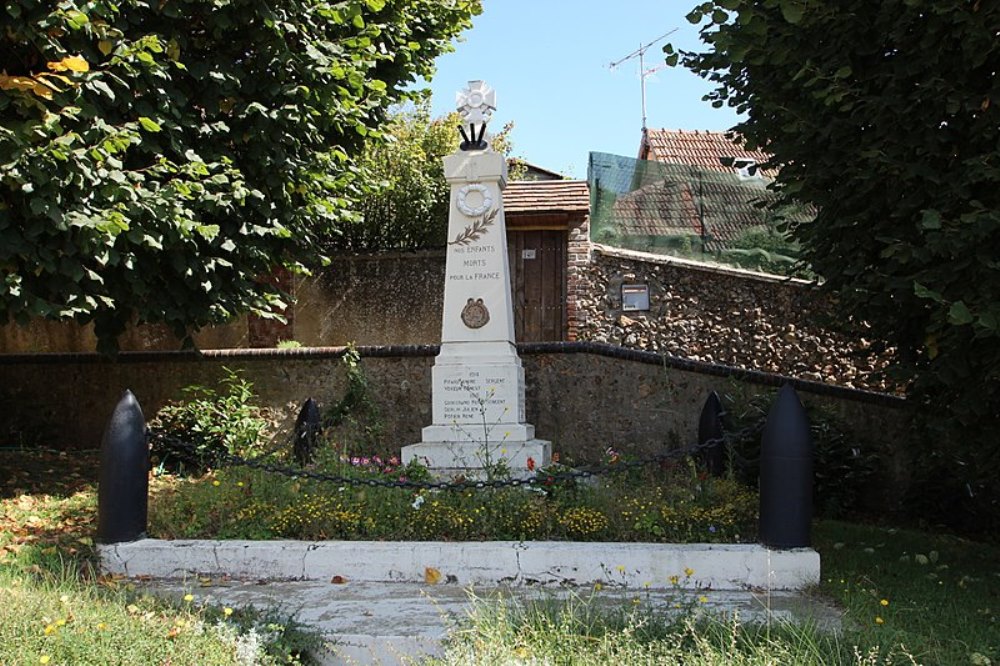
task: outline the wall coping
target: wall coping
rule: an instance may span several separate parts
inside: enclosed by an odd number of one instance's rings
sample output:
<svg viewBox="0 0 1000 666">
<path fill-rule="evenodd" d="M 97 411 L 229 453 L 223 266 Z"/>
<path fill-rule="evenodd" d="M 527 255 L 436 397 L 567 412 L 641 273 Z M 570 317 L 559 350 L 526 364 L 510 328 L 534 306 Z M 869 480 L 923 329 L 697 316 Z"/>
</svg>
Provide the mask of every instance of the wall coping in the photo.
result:
<svg viewBox="0 0 1000 666">
<path fill-rule="evenodd" d="M 650 351 L 631 349 L 605 343 L 585 341 L 521 343 L 516 346 L 521 355 L 582 353 L 659 366 L 726 378 L 731 378 L 761 385 L 779 387 L 789 382 L 797 391 L 849 400 L 900 408 L 906 404 L 906 399 L 897 395 L 850 388 L 756 370 L 694 360 Z M 275 348 L 121 352 L 112 357 L 91 353 L 0 354 L 0 366 L 25 365 L 91 364 L 222 361 L 289 360 L 319 360 L 343 357 L 349 347 L 306 347 L 290 349 Z M 357 346 L 357 350 L 361 357 L 384 358 L 433 357 L 439 353 L 440 345 Z"/>
<path fill-rule="evenodd" d="M 446 248 L 426 248 L 414 250 L 389 250 L 381 252 L 367 253 L 336 252 L 328 255 L 333 263 L 339 260 L 362 261 L 396 261 L 402 259 L 443 259 L 446 255 Z M 322 268 L 314 273 L 322 273 Z"/>
<path fill-rule="evenodd" d="M 745 269 L 671 256 L 613 247 L 595 243 L 593 247 L 594 251 L 606 256 L 665 265 L 669 265 L 739 278 L 756 280 L 762 282 L 788 284 L 803 287 L 816 287 L 818 282 L 791 277 L 781 276 Z"/>
</svg>

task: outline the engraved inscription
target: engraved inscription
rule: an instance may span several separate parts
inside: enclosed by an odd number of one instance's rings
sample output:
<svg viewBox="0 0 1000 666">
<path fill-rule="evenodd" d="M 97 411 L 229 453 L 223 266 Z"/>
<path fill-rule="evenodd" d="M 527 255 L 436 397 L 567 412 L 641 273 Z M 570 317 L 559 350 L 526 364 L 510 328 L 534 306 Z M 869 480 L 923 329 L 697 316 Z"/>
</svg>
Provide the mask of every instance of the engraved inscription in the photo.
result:
<svg viewBox="0 0 1000 666">
<path fill-rule="evenodd" d="M 469 370 L 461 376 L 446 377 L 442 382 L 444 397 L 442 404 L 445 423 L 469 424 L 480 426 L 485 418 L 490 425 L 511 412 L 507 394 L 507 378 L 502 376 L 492 376 L 483 377 L 479 371 Z"/>
</svg>

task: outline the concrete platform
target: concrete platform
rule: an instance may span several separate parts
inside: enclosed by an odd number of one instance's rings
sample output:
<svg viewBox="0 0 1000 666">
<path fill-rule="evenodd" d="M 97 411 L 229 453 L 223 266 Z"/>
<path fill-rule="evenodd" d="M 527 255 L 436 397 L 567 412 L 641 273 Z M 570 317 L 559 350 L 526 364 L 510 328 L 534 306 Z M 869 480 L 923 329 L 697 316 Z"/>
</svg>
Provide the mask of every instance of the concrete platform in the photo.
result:
<svg viewBox="0 0 1000 666">
<path fill-rule="evenodd" d="M 153 593 L 175 595 L 194 594 L 199 603 L 279 609 L 320 632 L 332 647 L 319 657 L 324 664 L 399 664 L 419 655 L 437 654 L 450 627 L 467 616 L 477 598 L 502 597 L 519 603 L 580 597 L 613 607 L 638 608 L 665 615 L 690 611 L 739 615 L 743 622 L 811 621 L 828 628 L 840 627 L 840 613 L 801 591 L 819 582 L 819 555 L 811 549 L 772 551 L 758 545 L 549 542 L 426 542 L 170 541 L 147 539 L 130 543 L 98 546 L 104 571 L 130 577 Z"/>
<path fill-rule="evenodd" d="M 757 544 L 670 544 L 590 542 L 395 542 L 373 541 L 212 541 L 143 539 L 135 542 L 98 547 L 104 569 L 113 574 L 165 578 L 199 574 L 271 579 L 327 580 L 336 575 L 353 581 L 423 583 L 428 568 L 437 569 L 445 581 L 462 585 L 573 585 L 589 587 L 597 583 L 638 588 L 673 589 L 672 577 L 679 577 L 682 585 L 691 589 L 739 590 L 754 589 L 787 590 L 801 589 L 820 583 L 820 557 L 813 549 L 771 550 Z"/>
</svg>

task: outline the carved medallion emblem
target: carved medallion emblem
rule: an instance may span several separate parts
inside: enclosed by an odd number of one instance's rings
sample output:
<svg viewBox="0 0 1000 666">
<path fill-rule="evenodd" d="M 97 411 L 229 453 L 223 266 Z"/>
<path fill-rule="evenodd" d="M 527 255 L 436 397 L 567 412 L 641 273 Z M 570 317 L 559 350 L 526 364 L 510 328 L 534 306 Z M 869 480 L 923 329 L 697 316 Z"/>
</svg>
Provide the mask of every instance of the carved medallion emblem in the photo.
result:
<svg viewBox="0 0 1000 666">
<path fill-rule="evenodd" d="M 490 317 L 489 312 L 483 302 L 483 298 L 475 299 L 469 298 L 461 313 L 461 317 L 464 324 L 471 329 L 477 329 L 482 327 L 488 323 Z"/>
<path fill-rule="evenodd" d="M 462 187 L 458 190 L 456 203 L 459 210 L 468 217 L 477 217 L 483 215 L 493 207 L 493 200 L 487 187 L 480 183 L 472 183 Z"/>
</svg>

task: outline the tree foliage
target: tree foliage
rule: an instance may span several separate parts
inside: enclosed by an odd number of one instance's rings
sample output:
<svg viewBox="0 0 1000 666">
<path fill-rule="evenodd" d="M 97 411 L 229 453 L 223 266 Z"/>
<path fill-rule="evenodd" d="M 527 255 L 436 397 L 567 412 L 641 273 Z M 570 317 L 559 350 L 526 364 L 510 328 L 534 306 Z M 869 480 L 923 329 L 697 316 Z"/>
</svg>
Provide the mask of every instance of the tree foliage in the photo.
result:
<svg viewBox="0 0 1000 666">
<path fill-rule="evenodd" d="M 445 242 L 449 201 L 449 187 L 444 178 L 442 157 L 458 149 L 457 114 L 431 120 L 428 103 L 422 103 L 414 108 L 397 109 L 386 122 L 382 137 L 369 141 L 359 161 L 360 181 L 367 193 L 360 206 L 358 219 L 339 228 L 329 242 L 330 249 L 351 252 L 373 252 L 443 246 Z"/>
<path fill-rule="evenodd" d="M 438 118 L 431 118 L 429 101 L 425 99 L 411 105 L 394 109 L 390 114 L 380 134 L 369 139 L 359 160 L 359 184 L 366 191 L 360 205 L 358 218 L 337 228 L 324 245 L 328 250 L 355 253 L 371 253 L 393 250 L 407 251 L 428 248 L 443 248 L 446 244 L 450 195 L 450 187 L 444 177 L 443 158 L 458 150 L 460 141 L 457 129 L 462 121 L 457 111 Z M 514 125 L 509 122 L 489 139 L 492 149 L 508 156 L 512 149 L 510 136 Z M 514 163 L 508 176 L 515 180 L 523 170 Z"/>
<path fill-rule="evenodd" d="M 0 321 L 45 317 L 95 323 L 102 346 L 108 350 L 128 322 L 164 322 L 180 335 L 248 309 L 264 315 L 281 310 L 280 295 L 261 281 L 277 263 L 297 268 L 316 260 L 316 241 L 350 216 L 358 189 L 352 156 L 383 119 L 388 105 L 412 95 L 403 89 L 417 77 L 431 75 L 434 60 L 479 10 L 479 0 L 342 0 L 276 0 L 63 1 L 9 0 L 0 10 L 0 256 Z"/>
<path fill-rule="evenodd" d="M 997 428 L 1000 424 L 1000 69 L 1000 4 L 978 0 L 907 0 L 823 2 L 819 0 L 718 0 L 698 5 L 688 19 L 701 23 L 705 53 L 678 53 L 666 48 L 668 62 L 680 62 L 718 85 L 708 97 L 715 106 L 729 105 L 748 115 L 736 128 L 751 143 L 773 154 L 772 166 L 781 168 L 776 187 L 785 196 L 817 206 L 817 217 L 790 230 L 808 261 L 852 316 L 868 322 L 878 336 L 899 348 L 899 370 L 913 381 L 910 395 L 927 403 L 924 413 L 961 430 L 948 446 L 962 451 L 964 478 L 982 479 L 997 471 Z"/>
</svg>

